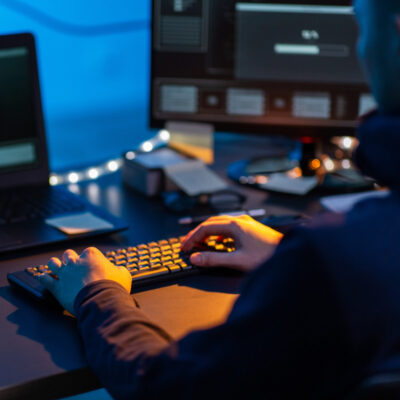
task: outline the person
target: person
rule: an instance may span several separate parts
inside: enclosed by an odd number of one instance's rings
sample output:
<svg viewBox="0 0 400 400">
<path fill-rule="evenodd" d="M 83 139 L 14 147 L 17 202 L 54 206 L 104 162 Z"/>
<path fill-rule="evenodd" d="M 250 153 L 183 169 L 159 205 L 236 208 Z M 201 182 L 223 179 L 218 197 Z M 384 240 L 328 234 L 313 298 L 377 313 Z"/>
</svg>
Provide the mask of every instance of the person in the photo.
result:
<svg viewBox="0 0 400 400">
<path fill-rule="evenodd" d="M 80 255 L 71 250 L 66 251 L 61 260 L 54 258 L 48 263 L 57 279 L 46 275 L 40 280 L 68 311 L 76 315 L 88 362 L 111 395 L 118 399 L 199 398 L 244 398 L 254 393 L 270 399 L 282 398 L 333 399 L 345 398 L 367 376 L 400 369 L 400 264 L 398 237 L 400 222 L 400 156 L 400 0 L 356 0 L 355 7 L 360 29 L 358 52 L 379 107 L 378 111 L 366 118 L 359 127 L 360 144 L 355 157 L 360 169 L 392 189 L 388 197 L 361 202 L 347 215 L 321 217 L 308 227 L 296 228 L 284 237 L 248 217 L 215 217 L 202 224 L 186 237 L 182 248 L 189 250 L 208 235 L 221 234 L 235 238 L 237 251 L 229 254 L 199 253 L 191 255 L 191 261 L 199 266 L 210 267 L 220 265 L 248 272 L 246 283 L 226 322 L 214 328 L 192 333 L 176 342 L 171 337 L 136 306 L 130 295 L 131 279 L 127 270 L 111 265 L 97 249 L 89 248 Z"/>
</svg>

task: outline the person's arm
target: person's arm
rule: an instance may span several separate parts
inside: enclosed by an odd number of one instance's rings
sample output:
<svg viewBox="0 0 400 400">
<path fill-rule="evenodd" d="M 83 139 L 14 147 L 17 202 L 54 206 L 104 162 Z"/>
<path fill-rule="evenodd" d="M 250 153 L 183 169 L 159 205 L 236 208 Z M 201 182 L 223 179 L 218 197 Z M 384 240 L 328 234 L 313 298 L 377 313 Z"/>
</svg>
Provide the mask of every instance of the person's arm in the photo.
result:
<svg viewBox="0 0 400 400">
<path fill-rule="evenodd" d="M 116 283 L 102 281 L 88 285 L 78 295 L 75 306 L 79 329 L 85 346 L 88 362 L 110 393 L 117 399 L 144 399 L 177 398 L 191 399 L 248 397 L 249 393 L 261 393 L 263 398 L 328 398 L 343 395 L 349 382 L 345 377 L 350 364 L 349 349 L 345 339 L 345 330 L 332 287 L 311 243 L 301 235 L 284 240 L 274 257 L 265 265 L 253 273 L 226 323 L 213 329 L 193 333 L 177 342 L 171 342 L 167 334 L 137 309 L 128 293 Z"/>
</svg>

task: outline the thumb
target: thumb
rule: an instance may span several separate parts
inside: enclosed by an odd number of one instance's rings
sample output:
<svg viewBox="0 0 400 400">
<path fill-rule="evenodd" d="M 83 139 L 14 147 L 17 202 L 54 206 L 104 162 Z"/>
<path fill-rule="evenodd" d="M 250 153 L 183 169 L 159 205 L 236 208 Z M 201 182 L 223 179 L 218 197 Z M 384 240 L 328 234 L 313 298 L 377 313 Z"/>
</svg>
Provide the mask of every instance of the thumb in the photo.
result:
<svg viewBox="0 0 400 400">
<path fill-rule="evenodd" d="M 240 254 L 240 250 L 239 251 L 229 253 L 225 252 L 203 252 L 193 253 L 190 258 L 191 263 L 197 266 L 202 267 L 225 267 L 237 269 L 242 266 L 242 260 Z"/>
</svg>

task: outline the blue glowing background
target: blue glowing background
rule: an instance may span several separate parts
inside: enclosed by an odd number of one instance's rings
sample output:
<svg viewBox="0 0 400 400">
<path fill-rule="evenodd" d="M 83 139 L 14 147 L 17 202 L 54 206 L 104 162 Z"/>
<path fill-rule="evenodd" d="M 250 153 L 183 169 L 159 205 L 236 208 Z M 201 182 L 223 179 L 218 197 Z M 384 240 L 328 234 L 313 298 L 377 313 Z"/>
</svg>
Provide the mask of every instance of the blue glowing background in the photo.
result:
<svg viewBox="0 0 400 400">
<path fill-rule="evenodd" d="M 148 117 L 150 22 L 150 0 L 106 0 L 71 0 L 67 1 L 41 0 L 0 0 L 0 34 L 30 31 L 36 36 L 43 101 L 47 132 L 51 169 L 55 171 L 67 169 L 72 166 L 90 165 L 120 155 L 122 151 L 135 147 L 140 142 L 153 134 L 147 127 Z"/>
</svg>

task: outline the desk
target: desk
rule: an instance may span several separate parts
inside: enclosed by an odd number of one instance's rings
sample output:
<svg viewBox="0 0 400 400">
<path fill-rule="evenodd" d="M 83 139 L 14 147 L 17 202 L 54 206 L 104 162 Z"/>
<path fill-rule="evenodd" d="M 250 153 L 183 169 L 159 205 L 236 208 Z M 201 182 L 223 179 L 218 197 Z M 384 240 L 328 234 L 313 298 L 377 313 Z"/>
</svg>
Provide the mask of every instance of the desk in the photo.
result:
<svg viewBox="0 0 400 400">
<path fill-rule="evenodd" d="M 47 262 L 52 255 L 61 256 L 65 246 L 33 250 L 9 257 L 0 259 L 0 396 L 2 400 L 18 398 L 51 398 L 67 396 L 95 389 L 101 386 L 87 365 L 74 319 L 62 315 L 54 310 L 45 308 L 10 288 L 6 278 L 7 273 L 20 270 L 25 267 Z M 192 329 L 209 327 L 222 322 L 226 317 L 239 292 L 242 278 L 238 276 L 204 275 L 186 278 L 173 285 L 157 286 L 136 295 L 138 302 L 145 311 L 177 339 Z M 79 252 L 90 244 L 105 250 L 151 241 L 187 233 L 188 227 L 178 225 L 176 216 L 166 212 L 160 201 L 156 199 L 148 199 L 122 187 L 120 174 L 116 173 L 94 182 L 84 183 L 73 188 L 95 204 L 108 208 L 111 213 L 126 220 L 131 225 L 129 230 L 112 236 L 83 243 L 79 242 L 73 247 Z M 321 208 L 315 198 L 296 199 L 292 197 L 271 195 L 265 192 L 244 188 L 240 188 L 248 197 L 246 207 L 265 207 L 270 213 L 284 213 L 294 210 L 314 214 Z M 216 171 L 223 173 L 228 162 L 232 160 L 239 147 L 243 153 L 245 143 L 239 144 L 222 136 L 216 142 Z"/>
</svg>

